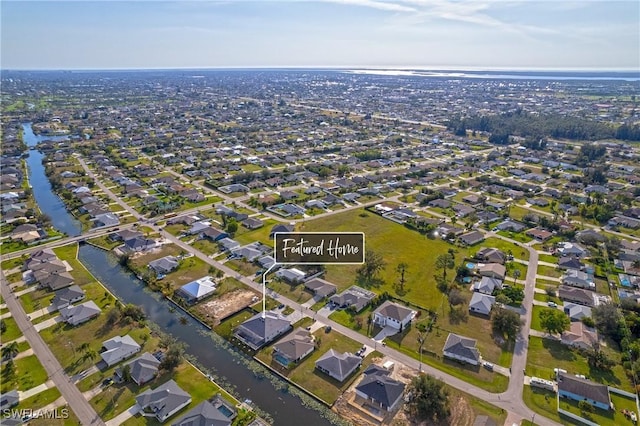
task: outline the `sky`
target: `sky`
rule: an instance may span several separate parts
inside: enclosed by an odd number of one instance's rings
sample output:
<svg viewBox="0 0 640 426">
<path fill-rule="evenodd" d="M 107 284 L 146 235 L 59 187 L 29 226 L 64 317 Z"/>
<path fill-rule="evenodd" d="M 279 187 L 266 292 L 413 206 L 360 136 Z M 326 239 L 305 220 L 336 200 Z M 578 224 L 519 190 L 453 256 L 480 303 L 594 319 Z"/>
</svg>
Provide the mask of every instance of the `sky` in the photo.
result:
<svg viewBox="0 0 640 426">
<path fill-rule="evenodd" d="M 269 0 L 187 1 L 163 2 L 146 0 L 130 1 L 22 1 L 1 0 L 0 5 L 0 68 L 5 69 L 120 69 L 143 68 L 296 67 L 467 69 L 640 69 L 640 1 L 634 0 L 542 0 Z"/>
</svg>

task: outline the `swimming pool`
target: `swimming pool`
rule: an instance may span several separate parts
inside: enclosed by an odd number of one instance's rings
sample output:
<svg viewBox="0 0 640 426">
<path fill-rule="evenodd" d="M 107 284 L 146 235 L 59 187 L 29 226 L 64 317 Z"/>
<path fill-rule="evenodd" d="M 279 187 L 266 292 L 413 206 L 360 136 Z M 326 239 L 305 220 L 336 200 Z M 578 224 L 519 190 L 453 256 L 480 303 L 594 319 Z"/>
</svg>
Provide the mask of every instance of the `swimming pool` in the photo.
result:
<svg viewBox="0 0 640 426">
<path fill-rule="evenodd" d="M 232 416 L 234 413 L 229 408 L 224 405 L 219 405 L 221 406 L 217 407 L 218 411 L 220 411 L 224 416 L 228 418 Z"/>
<path fill-rule="evenodd" d="M 630 277 L 626 276 L 619 275 L 619 279 L 622 286 L 627 287 L 631 287 L 631 283 L 629 278 Z"/>
<path fill-rule="evenodd" d="M 476 266 L 476 264 L 471 262 L 467 262 L 465 266 L 466 266 L 467 269 L 474 269 Z"/>
<path fill-rule="evenodd" d="M 465 277 L 462 279 L 463 283 L 471 283 L 472 279 L 472 277 Z"/>
</svg>

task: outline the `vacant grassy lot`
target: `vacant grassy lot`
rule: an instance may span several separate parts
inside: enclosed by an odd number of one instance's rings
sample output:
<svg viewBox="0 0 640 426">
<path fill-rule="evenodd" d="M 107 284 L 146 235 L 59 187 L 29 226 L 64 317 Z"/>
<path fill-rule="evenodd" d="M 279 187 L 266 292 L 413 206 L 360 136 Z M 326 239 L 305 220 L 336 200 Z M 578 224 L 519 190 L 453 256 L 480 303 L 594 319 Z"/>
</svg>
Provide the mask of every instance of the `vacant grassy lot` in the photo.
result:
<svg viewBox="0 0 640 426">
<path fill-rule="evenodd" d="M 303 303 L 307 301 L 313 297 L 313 296 L 310 292 L 305 290 L 304 285 L 301 284 L 297 285 L 292 285 L 282 280 L 273 279 L 268 283 L 268 287 L 273 290 L 289 299 L 294 301 L 298 303 Z"/>
<path fill-rule="evenodd" d="M 78 243 L 62 246 L 64 247 L 55 248 L 54 251 L 61 261 L 67 261 L 73 269 L 70 273 L 74 279 L 74 284 L 82 285 L 96 280 L 77 258 L 78 248 Z"/>
<path fill-rule="evenodd" d="M 12 374 L 8 374 L 8 371 L 3 366 L 2 371 L 0 388 L 2 393 L 15 389 L 22 391 L 30 389 L 43 383 L 47 380 L 47 374 L 35 355 L 31 355 L 14 361 L 15 370 Z"/>
<path fill-rule="evenodd" d="M 7 318 L 3 319 L 6 328 L 5 332 L 0 335 L 2 342 L 8 342 L 16 339 L 22 334 L 15 321 L 11 316 Z"/>
<path fill-rule="evenodd" d="M 235 240 L 242 244 L 248 244 L 253 242 L 258 241 L 268 246 L 272 246 L 274 241 L 268 237 L 272 228 L 277 222 L 273 219 L 263 220 L 264 225 L 260 228 L 254 230 L 250 230 L 241 225 L 238 228 L 234 236 Z"/>
<path fill-rule="evenodd" d="M 51 300 L 54 296 L 52 292 L 41 289 L 36 290 L 23 295 L 19 298 L 25 311 L 27 314 L 32 312 L 46 307 L 50 304 Z"/>
<path fill-rule="evenodd" d="M 53 387 L 37 394 L 29 398 L 20 401 L 20 403 L 13 410 L 28 409 L 38 409 L 43 407 L 57 400 L 61 395 L 57 388 Z M 50 425 L 50 420 L 48 420 L 44 423 L 39 424 Z M 34 419 L 33 421 L 29 421 L 29 424 L 36 424 Z M 71 415 L 75 417 L 71 409 L 69 409 Z M 78 424 L 76 418 L 76 423 L 73 423 L 74 425 Z"/>
<path fill-rule="evenodd" d="M 614 366 L 606 370 L 595 369 L 589 366 L 585 357 L 576 350 L 571 349 L 557 341 L 536 337 L 530 337 L 526 375 L 549 379 L 554 376 L 553 369 L 558 368 L 564 369 L 573 374 L 582 374 L 596 382 L 630 391 L 634 388 L 627 378 L 620 360 L 620 354 L 607 347 L 602 347 L 608 357 L 615 362 Z"/>
<path fill-rule="evenodd" d="M 113 324 L 107 324 L 107 311 L 103 311 L 100 316 L 76 327 L 72 327 L 63 323 L 48 328 L 42 331 L 41 335 L 63 367 L 66 373 L 72 375 L 80 372 L 99 361 L 85 355 L 91 351 L 100 352 L 102 342 L 117 335 L 131 334 L 133 338 L 141 344 L 149 337 L 149 329 L 141 328 L 134 324 L 125 324 L 124 320 Z M 86 352 L 81 351 L 81 345 L 87 341 L 90 345 Z"/>
<path fill-rule="evenodd" d="M 451 248 L 457 249 L 456 264 L 469 255 L 468 249 L 453 246 L 440 239 L 430 239 L 399 224 L 395 223 L 363 209 L 357 209 L 309 221 L 300 225 L 297 230 L 307 232 L 330 231 L 365 232 L 366 248 L 382 255 L 387 266 L 380 275 L 381 283 L 370 289 L 378 293 L 386 291 L 403 299 L 427 308 L 438 308 L 444 298 L 436 288 L 434 274 L 441 274 L 435 267 L 436 257 Z M 356 275 L 357 265 L 327 265 L 325 279 L 336 284 L 339 292 L 356 283 Z M 403 292 L 398 293 L 396 284 L 400 278 L 395 267 L 403 261 L 408 265 L 405 277 L 406 281 Z M 454 273 L 450 270 L 448 276 L 453 278 Z"/>
</svg>

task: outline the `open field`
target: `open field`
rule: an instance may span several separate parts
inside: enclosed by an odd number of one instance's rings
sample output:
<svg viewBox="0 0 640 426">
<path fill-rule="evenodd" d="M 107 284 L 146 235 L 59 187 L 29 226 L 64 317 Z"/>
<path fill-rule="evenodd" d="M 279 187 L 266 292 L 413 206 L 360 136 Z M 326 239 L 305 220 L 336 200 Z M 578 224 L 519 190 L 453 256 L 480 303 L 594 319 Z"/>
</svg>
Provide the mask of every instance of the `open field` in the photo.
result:
<svg viewBox="0 0 640 426">
<path fill-rule="evenodd" d="M 437 272 L 435 266 L 435 259 L 440 254 L 447 253 L 448 249 L 453 248 L 457 251 L 456 264 L 469 255 L 469 249 L 454 246 L 440 239 L 430 239 L 401 225 L 362 209 L 357 209 L 305 222 L 296 230 L 307 232 L 329 231 L 338 232 L 342 231 L 365 232 L 366 248 L 382 255 L 387 266 L 380 275 L 381 282 L 370 290 L 380 293 L 385 291 L 426 308 L 438 308 L 444 297 L 436 288 L 434 276 Z M 325 279 L 337 285 L 340 292 L 356 282 L 357 265 L 327 265 Z M 402 261 L 408 265 L 404 290 L 400 295 L 396 290 L 396 284 L 399 278 L 396 268 Z M 450 270 L 449 276 L 454 276 Z"/>
<path fill-rule="evenodd" d="M 608 357 L 616 363 L 610 369 L 604 370 L 591 368 L 587 363 L 587 359 L 576 350 L 571 349 L 557 341 L 536 337 L 530 337 L 526 375 L 549 379 L 554 376 L 553 369 L 558 368 L 564 369 L 573 374 L 582 374 L 596 382 L 619 388 L 631 392 L 633 388 L 626 375 L 620 361 L 620 354 L 606 347 L 602 347 Z"/>
</svg>

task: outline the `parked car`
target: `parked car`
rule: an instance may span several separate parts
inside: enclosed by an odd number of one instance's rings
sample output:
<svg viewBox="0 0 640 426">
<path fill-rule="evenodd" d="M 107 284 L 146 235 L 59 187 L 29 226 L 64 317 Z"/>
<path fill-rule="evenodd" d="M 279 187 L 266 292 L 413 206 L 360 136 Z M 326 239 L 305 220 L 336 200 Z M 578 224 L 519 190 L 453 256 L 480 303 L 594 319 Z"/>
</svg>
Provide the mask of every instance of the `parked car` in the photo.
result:
<svg viewBox="0 0 640 426">
<path fill-rule="evenodd" d="M 493 371 L 494 367 L 495 366 L 491 363 L 486 361 L 482 363 L 483 367 L 490 371 Z"/>
<path fill-rule="evenodd" d="M 553 308 L 557 308 L 558 307 L 557 303 L 553 302 L 554 301 L 550 301 L 547 303 L 549 307 Z"/>
</svg>

